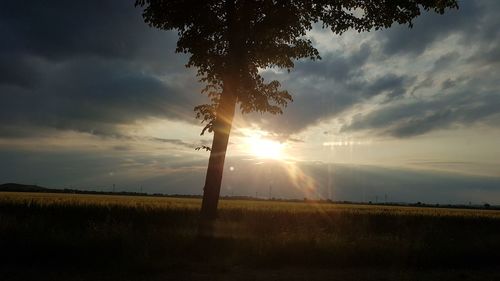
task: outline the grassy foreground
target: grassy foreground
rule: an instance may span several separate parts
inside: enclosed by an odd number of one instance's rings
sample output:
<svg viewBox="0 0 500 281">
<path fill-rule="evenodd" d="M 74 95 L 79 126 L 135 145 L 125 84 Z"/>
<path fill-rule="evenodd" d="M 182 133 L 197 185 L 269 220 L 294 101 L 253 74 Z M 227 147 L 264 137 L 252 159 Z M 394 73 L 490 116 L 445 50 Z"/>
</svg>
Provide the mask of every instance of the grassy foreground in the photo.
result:
<svg viewBox="0 0 500 281">
<path fill-rule="evenodd" d="M 195 239 L 200 199 L 30 193 L 0 193 L 0 280 L 500 280 L 498 268 L 500 257 L 500 211 L 444 209 L 358 205 L 314 204 L 278 202 L 223 200 L 220 205 L 220 213 L 215 238 L 209 242 Z"/>
</svg>

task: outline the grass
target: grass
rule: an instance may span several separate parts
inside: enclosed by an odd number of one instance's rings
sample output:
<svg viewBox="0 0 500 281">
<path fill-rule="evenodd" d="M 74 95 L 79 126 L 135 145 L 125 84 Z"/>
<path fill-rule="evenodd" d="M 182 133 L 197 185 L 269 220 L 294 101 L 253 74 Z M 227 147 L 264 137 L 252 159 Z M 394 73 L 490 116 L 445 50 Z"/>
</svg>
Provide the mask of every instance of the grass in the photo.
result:
<svg viewBox="0 0 500 281">
<path fill-rule="evenodd" d="M 0 193 L 0 280 L 70 280 L 156 280 L 168 278 L 176 280 L 205 280 L 217 276 L 215 280 L 321 280 L 328 276 L 334 280 L 374 280 L 493 280 L 500 277 L 496 270 L 500 256 L 500 211 L 360 205 L 221 200 L 215 238 L 209 241 L 196 240 L 196 232 L 200 200 L 179 198 L 89 195 L 29 193 Z"/>
</svg>

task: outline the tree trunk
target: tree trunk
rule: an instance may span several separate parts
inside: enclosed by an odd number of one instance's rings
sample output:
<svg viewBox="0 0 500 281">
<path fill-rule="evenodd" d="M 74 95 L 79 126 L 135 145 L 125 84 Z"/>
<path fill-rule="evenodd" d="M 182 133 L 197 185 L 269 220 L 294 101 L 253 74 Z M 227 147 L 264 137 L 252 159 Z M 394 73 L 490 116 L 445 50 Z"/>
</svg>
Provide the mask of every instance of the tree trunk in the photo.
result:
<svg viewBox="0 0 500 281">
<path fill-rule="evenodd" d="M 219 106 L 217 110 L 217 115 L 214 127 L 214 134 L 205 182 L 198 234 L 200 237 L 209 237 L 213 236 L 215 219 L 217 215 L 217 209 L 219 198 L 225 158 L 226 152 L 237 100 L 235 94 L 236 92 L 232 82 L 227 79 L 224 84 L 224 89 L 221 98 Z"/>
<path fill-rule="evenodd" d="M 238 39 L 235 16 L 235 0 L 227 0 L 225 3 L 227 13 L 226 17 L 228 29 L 228 48 L 227 59 L 228 65 L 223 82 L 223 88 L 216 114 L 216 119 L 214 125 L 214 134 L 205 182 L 200 218 L 200 222 L 198 232 L 198 236 L 208 238 L 213 237 L 215 220 L 217 216 L 217 209 L 219 198 L 223 173 L 226 152 L 237 100 L 237 90 L 239 73 L 242 58 L 241 53 L 241 45 Z"/>
</svg>

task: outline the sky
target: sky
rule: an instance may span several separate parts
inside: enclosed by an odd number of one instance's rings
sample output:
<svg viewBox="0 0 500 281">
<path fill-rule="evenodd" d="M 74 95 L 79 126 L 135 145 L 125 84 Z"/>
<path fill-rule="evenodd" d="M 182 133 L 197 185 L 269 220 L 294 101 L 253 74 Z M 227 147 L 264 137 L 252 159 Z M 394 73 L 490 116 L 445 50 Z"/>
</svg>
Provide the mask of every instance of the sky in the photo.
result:
<svg viewBox="0 0 500 281">
<path fill-rule="evenodd" d="M 320 61 L 298 60 L 291 72 L 278 69 L 262 69 L 261 74 L 267 79 L 277 79 L 292 95 L 294 100 L 280 116 L 237 113 L 230 140 L 222 185 L 222 195 L 292 198 L 321 198 L 342 201 L 413 202 L 465 204 L 500 204 L 500 34 L 500 2 L 495 0 L 461 0 L 459 10 L 448 11 L 444 16 L 426 12 L 414 21 L 414 28 L 396 25 L 389 29 L 360 33 L 349 31 L 339 36 L 317 26 L 307 34 L 322 57 Z M 189 56 L 175 53 L 177 33 L 149 28 L 131 1 L 110 0 L 68 1 L 19 1 L 4 2 L 0 11 L 0 160 L 0 183 L 15 182 L 52 187 L 110 191 L 114 183 L 116 190 L 176 194 L 202 194 L 209 152 L 194 149 L 211 143 L 211 135 L 199 136 L 204 124 L 194 118 L 194 106 L 208 102 L 194 69 L 184 68 Z"/>
</svg>

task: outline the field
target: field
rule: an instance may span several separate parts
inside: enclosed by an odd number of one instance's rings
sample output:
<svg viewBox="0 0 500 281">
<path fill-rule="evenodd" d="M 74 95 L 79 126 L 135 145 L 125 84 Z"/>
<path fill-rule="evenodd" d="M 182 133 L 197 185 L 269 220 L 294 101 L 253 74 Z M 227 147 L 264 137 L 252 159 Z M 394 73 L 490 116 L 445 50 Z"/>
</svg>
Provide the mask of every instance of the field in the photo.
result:
<svg viewBox="0 0 500 281">
<path fill-rule="evenodd" d="M 215 238 L 210 240 L 197 240 L 196 233 L 200 200 L 175 198 L 4 192 L 0 194 L 0 280 L 500 280 L 500 211 L 360 205 L 224 200 L 220 202 L 220 211 Z"/>
</svg>

